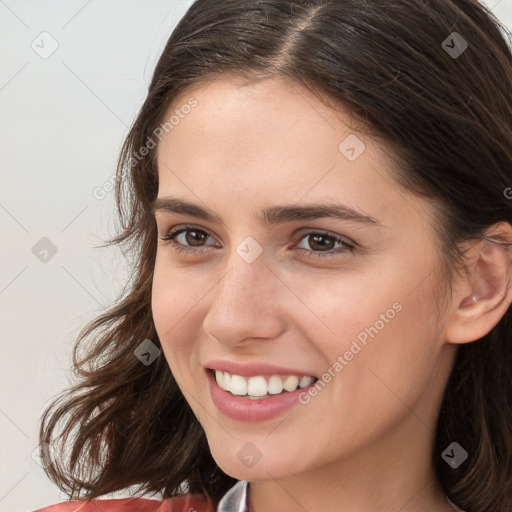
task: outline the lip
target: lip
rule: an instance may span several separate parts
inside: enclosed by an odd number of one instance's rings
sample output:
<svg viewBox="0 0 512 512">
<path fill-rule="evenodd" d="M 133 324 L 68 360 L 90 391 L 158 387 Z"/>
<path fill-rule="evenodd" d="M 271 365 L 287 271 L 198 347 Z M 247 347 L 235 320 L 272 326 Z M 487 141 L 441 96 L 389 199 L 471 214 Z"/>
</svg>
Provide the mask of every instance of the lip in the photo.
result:
<svg viewBox="0 0 512 512">
<path fill-rule="evenodd" d="M 305 375 L 317 378 L 319 377 L 306 370 L 288 368 L 261 362 L 260 363 L 256 362 L 245 363 L 227 360 L 215 360 L 209 362 L 204 365 L 205 368 L 210 369 L 224 371 L 229 373 L 246 377 L 250 377 L 260 375 L 296 375 L 300 377 Z"/>
<path fill-rule="evenodd" d="M 315 382 L 304 388 L 299 388 L 292 392 L 285 392 L 281 394 L 271 395 L 267 398 L 255 400 L 247 399 L 233 395 L 229 392 L 224 390 L 218 386 L 213 372 L 206 368 L 205 370 L 210 392 L 212 399 L 219 411 L 229 418 L 245 422 L 253 422 L 269 420 L 279 416 L 300 403 L 298 400 L 300 393 L 307 392 L 310 387 L 314 386 Z"/>
</svg>

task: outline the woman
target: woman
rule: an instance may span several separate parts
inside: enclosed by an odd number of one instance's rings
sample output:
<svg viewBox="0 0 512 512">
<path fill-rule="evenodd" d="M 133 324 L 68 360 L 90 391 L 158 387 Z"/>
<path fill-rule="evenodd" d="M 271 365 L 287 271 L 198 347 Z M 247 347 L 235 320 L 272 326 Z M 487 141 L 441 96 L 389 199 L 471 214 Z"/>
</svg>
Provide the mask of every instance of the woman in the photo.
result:
<svg viewBox="0 0 512 512">
<path fill-rule="evenodd" d="M 147 97 L 120 153 L 116 194 L 122 232 L 108 243 L 126 244 L 135 257 L 133 279 L 121 300 L 81 332 L 74 359 L 81 380 L 44 412 L 40 444 L 47 447 L 47 473 L 74 501 L 41 510 L 291 511 L 428 512 L 504 512 L 512 509 L 512 292 L 511 288 L 512 192 L 512 58 L 503 27 L 477 0 L 398 0 L 391 2 L 351 0 L 197 0 L 174 30 L 158 62 Z M 88 501 L 132 485 L 142 492 L 162 492 L 163 501 L 146 498 Z"/>
</svg>

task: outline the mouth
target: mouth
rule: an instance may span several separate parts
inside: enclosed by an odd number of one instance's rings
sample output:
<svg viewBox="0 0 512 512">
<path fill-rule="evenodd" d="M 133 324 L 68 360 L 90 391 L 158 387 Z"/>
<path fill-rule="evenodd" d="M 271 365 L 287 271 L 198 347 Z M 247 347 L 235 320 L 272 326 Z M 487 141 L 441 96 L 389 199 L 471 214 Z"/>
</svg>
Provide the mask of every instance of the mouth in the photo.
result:
<svg viewBox="0 0 512 512">
<path fill-rule="evenodd" d="M 224 416 L 233 420 L 249 423 L 272 420 L 283 416 L 286 412 L 296 408 L 300 404 L 304 405 L 308 403 L 307 396 L 313 392 L 312 387 L 317 385 L 318 378 L 313 373 L 309 373 L 308 365 L 286 366 L 281 366 L 265 361 L 255 359 L 249 360 L 217 359 L 202 363 L 212 401 L 218 411 Z M 298 417 L 305 413 L 301 412 Z"/>
<path fill-rule="evenodd" d="M 213 379 L 217 383 L 218 387 L 234 396 L 250 400 L 267 400 L 273 397 L 285 394 L 293 393 L 298 390 L 303 389 L 315 384 L 319 379 L 311 375 L 287 374 L 258 375 L 246 376 L 239 375 L 211 368 L 206 368 Z"/>
</svg>

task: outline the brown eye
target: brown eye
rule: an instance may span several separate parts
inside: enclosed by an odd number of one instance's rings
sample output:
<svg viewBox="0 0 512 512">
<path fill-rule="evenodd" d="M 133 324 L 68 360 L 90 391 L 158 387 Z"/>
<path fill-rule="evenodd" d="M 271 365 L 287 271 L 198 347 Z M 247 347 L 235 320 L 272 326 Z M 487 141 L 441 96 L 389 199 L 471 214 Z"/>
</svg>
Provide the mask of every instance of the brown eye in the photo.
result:
<svg viewBox="0 0 512 512">
<path fill-rule="evenodd" d="M 308 243 L 311 248 L 315 250 L 329 250 L 333 248 L 335 244 L 334 238 L 321 234 L 309 234 L 308 237 Z"/>
<path fill-rule="evenodd" d="M 204 242 L 211 236 L 205 231 L 192 226 L 189 227 L 182 227 L 178 229 L 171 229 L 167 235 L 167 236 L 159 238 L 165 243 L 163 245 L 172 244 L 176 250 L 181 251 L 197 252 L 201 250 L 200 248 L 204 246 Z M 197 247 L 199 249 L 194 249 L 193 247 Z M 214 246 L 219 244 L 213 243 Z"/>
<path fill-rule="evenodd" d="M 188 244 L 193 246 L 197 245 L 201 245 L 208 236 L 204 231 L 186 229 L 181 232 L 185 234 L 184 241 Z"/>
<path fill-rule="evenodd" d="M 309 247 L 297 247 L 301 251 L 306 251 L 309 256 L 317 256 L 321 257 L 330 256 L 334 256 L 341 253 L 353 252 L 355 248 L 355 244 L 351 243 L 344 239 L 336 235 L 322 232 L 308 232 L 300 238 L 301 242 L 306 241 Z M 340 250 L 334 250 L 337 244 Z"/>
</svg>

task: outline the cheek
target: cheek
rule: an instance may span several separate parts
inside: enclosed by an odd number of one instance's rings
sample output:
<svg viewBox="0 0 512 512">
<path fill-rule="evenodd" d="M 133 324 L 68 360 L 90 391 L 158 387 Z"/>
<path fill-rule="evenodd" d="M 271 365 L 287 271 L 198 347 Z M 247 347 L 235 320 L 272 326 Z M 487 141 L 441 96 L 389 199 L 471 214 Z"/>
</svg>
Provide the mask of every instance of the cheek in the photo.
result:
<svg viewBox="0 0 512 512">
<path fill-rule="evenodd" d="M 152 312 L 156 328 L 163 342 L 173 334 L 186 326 L 186 316 L 188 312 L 193 310 L 194 305 L 204 296 L 206 288 L 199 283 L 195 282 L 191 274 L 186 269 L 171 265 L 166 260 L 165 250 L 157 253 L 152 286 Z"/>
<path fill-rule="evenodd" d="M 302 305 L 300 319 L 295 315 L 305 334 L 320 349 L 331 372 L 345 375 L 356 395 L 366 390 L 378 391 L 381 396 L 383 386 L 376 376 L 380 376 L 391 387 L 400 392 L 407 393 L 412 382 L 426 382 L 430 366 L 434 364 L 436 354 L 435 349 L 438 331 L 435 322 L 427 282 L 412 293 L 413 285 L 402 275 L 394 275 L 389 272 L 381 275 L 350 277 L 346 274 L 337 279 L 331 277 L 329 281 L 316 280 L 315 287 L 305 280 L 294 289 L 309 310 L 305 313 Z M 334 366 L 340 355 L 343 359 L 342 364 Z"/>
<path fill-rule="evenodd" d="M 294 293 L 301 300 L 293 302 L 296 306 L 294 317 L 303 327 L 311 339 L 315 340 L 329 352 L 334 355 L 344 348 L 348 349 L 353 338 L 362 333 L 360 338 L 364 341 L 365 328 L 372 326 L 378 320 L 380 325 L 379 315 L 383 314 L 392 319 L 399 314 L 395 311 L 400 306 L 393 306 L 400 294 L 392 289 L 389 283 L 372 276 L 345 272 L 334 276 L 330 274 L 318 277 L 298 280 L 294 282 Z"/>
<path fill-rule="evenodd" d="M 187 367 L 183 365 L 184 360 L 189 358 L 195 346 L 191 342 L 195 336 L 189 317 L 193 312 L 204 292 L 200 293 L 201 287 L 191 285 L 190 281 L 182 270 L 165 268 L 157 258 L 153 278 L 151 303 L 153 320 L 164 354 L 173 373 L 178 377 L 181 368 Z"/>
<path fill-rule="evenodd" d="M 326 384 L 325 391 L 321 391 L 311 401 L 314 407 L 330 409 L 333 421 L 319 427 L 318 437 L 325 439 L 326 452 L 339 442 L 340 437 L 346 436 L 346 443 L 354 444 L 370 437 L 378 436 L 382 429 L 389 427 L 410 413 L 408 407 L 413 408 L 418 404 L 431 379 L 431 370 L 436 364 L 435 339 L 435 328 L 428 310 L 428 300 L 424 292 L 417 295 L 401 291 L 398 286 L 393 289 L 389 283 L 380 283 L 381 289 L 372 288 L 372 294 L 360 292 L 361 287 L 354 286 L 353 293 L 345 292 L 310 294 L 307 298 L 308 302 L 325 324 L 337 334 L 334 335 L 318 321 L 311 322 L 307 334 L 321 350 L 326 362 L 325 373 L 320 377 Z M 337 425 L 344 425 L 342 433 Z"/>
</svg>

